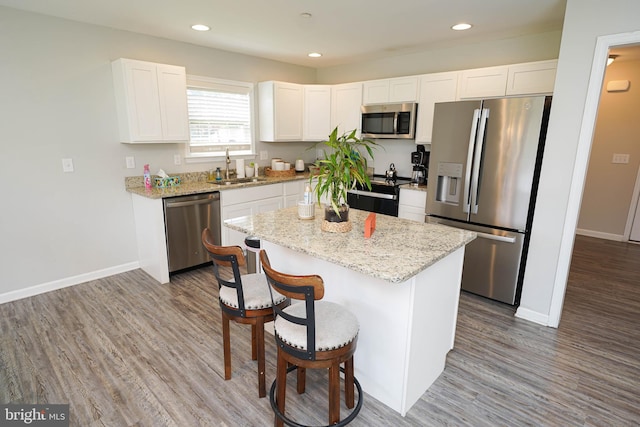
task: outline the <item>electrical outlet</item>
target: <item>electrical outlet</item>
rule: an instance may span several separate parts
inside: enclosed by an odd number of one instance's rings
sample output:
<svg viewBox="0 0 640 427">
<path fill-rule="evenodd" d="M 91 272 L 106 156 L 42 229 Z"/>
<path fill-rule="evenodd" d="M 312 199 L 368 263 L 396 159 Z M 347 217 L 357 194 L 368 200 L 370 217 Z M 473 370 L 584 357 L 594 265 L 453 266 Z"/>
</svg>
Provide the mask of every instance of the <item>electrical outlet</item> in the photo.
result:
<svg viewBox="0 0 640 427">
<path fill-rule="evenodd" d="M 62 164 L 63 172 L 67 173 L 72 172 L 74 172 L 73 160 L 70 158 L 63 158 L 62 160 Z"/>
<path fill-rule="evenodd" d="M 613 156 L 612 163 L 617 164 L 628 164 L 629 162 L 630 155 L 628 154 L 622 154 L 614 153 Z"/>
<path fill-rule="evenodd" d="M 180 155 L 179 154 L 175 154 L 174 157 L 174 165 L 181 165 L 181 160 L 182 160 Z"/>
<path fill-rule="evenodd" d="M 268 160 L 268 151 L 264 150 L 262 151 L 260 151 L 260 160 Z"/>
<path fill-rule="evenodd" d="M 127 156 L 126 159 L 126 167 L 129 169 L 134 169 L 135 167 L 135 158 L 131 156 Z"/>
</svg>

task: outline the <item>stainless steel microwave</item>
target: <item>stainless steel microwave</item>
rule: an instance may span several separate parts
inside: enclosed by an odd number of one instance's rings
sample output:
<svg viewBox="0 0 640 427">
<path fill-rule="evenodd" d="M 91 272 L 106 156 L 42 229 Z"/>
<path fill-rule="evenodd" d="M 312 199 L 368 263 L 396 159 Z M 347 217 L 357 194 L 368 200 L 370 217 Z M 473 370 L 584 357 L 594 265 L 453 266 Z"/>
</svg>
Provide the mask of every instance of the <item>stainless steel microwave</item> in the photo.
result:
<svg viewBox="0 0 640 427">
<path fill-rule="evenodd" d="M 364 105 L 361 107 L 362 117 L 362 123 L 361 132 L 362 136 L 367 138 L 410 139 L 414 139 L 416 126 L 417 103 L 401 103 L 399 104 L 388 104 Z"/>
</svg>

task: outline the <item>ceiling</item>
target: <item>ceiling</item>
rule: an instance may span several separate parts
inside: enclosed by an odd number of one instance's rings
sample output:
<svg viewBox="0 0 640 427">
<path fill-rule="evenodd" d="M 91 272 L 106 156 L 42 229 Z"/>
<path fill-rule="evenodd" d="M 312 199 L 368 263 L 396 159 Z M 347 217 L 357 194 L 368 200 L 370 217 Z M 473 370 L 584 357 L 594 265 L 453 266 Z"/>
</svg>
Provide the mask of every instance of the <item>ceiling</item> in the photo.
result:
<svg viewBox="0 0 640 427">
<path fill-rule="evenodd" d="M 562 29 L 566 0 L 402 0 L 396 1 L 364 0 L 110 0 L 0 0 L 0 5 L 102 26 L 139 33 L 316 68 L 320 68 L 426 50 L 446 48 L 459 43 L 506 38 Z M 451 25 L 465 21 L 474 25 L 472 29 L 460 32 L 451 30 Z M 208 32 L 196 32 L 189 27 L 197 22 L 212 27 Z M 321 52 L 322 58 L 308 58 L 308 52 Z M 303 18 L 302 13 L 310 13 L 311 17 Z"/>
</svg>

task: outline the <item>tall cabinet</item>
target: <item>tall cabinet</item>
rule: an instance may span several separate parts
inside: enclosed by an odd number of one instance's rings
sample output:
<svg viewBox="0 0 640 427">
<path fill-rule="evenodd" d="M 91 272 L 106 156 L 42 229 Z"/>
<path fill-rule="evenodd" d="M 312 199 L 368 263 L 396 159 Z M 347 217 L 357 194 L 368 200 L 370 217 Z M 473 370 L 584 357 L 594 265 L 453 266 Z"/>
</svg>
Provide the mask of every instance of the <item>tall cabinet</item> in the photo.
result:
<svg viewBox="0 0 640 427">
<path fill-rule="evenodd" d="M 415 140 L 417 144 L 430 144 L 432 139 L 433 119 L 435 103 L 440 102 L 456 101 L 456 95 L 458 76 L 458 72 L 447 72 L 424 75 L 420 77 L 420 88 L 418 100 L 418 110 L 416 136 Z"/>
<path fill-rule="evenodd" d="M 331 129 L 338 127 L 338 134 L 342 134 L 346 132 L 350 132 L 355 129 L 358 137 L 360 136 L 361 126 L 361 108 L 363 92 L 363 88 L 362 83 L 350 83 L 333 85 L 331 91 Z"/>
<path fill-rule="evenodd" d="M 304 95 L 303 100 L 303 141 L 320 141 L 327 138 L 331 131 L 331 85 L 304 85 L 303 88 Z"/>
<path fill-rule="evenodd" d="M 260 128 L 260 140 L 269 142 L 280 141 L 301 141 L 303 134 L 302 128 L 303 122 L 302 108 L 303 102 L 303 89 L 301 85 L 292 83 L 273 81 L 267 81 L 258 83 L 259 112 Z"/>
<path fill-rule="evenodd" d="M 112 62 L 112 67 L 121 142 L 134 143 L 184 142 L 189 141 L 189 131 L 186 84 L 186 72 L 184 67 L 121 58 Z"/>
</svg>

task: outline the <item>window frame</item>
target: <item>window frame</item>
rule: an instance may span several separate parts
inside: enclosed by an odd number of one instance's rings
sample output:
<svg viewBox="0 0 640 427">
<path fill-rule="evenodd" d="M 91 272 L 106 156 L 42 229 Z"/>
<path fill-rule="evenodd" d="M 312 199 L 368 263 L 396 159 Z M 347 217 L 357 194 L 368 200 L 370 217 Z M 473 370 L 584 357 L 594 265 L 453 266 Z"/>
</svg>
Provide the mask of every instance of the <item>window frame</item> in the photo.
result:
<svg viewBox="0 0 640 427">
<path fill-rule="evenodd" d="M 249 95 L 250 145 L 249 154 L 245 151 L 230 151 L 229 154 L 237 158 L 254 158 L 256 155 L 256 136 L 255 91 L 255 84 L 250 82 L 237 81 L 203 76 L 187 75 L 186 77 L 187 89 L 222 89 L 226 88 L 231 92 L 245 92 Z M 191 153 L 191 139 L 189 130 L 189 140 L 185 147 L 185 159 L 188 163 L 209 162 L 221 159 L 225 157 L 225 152 L 215 152 Z"/>
</svg>

